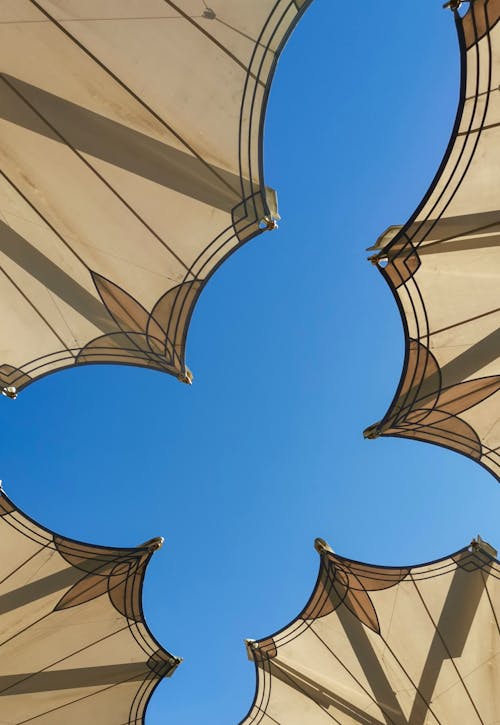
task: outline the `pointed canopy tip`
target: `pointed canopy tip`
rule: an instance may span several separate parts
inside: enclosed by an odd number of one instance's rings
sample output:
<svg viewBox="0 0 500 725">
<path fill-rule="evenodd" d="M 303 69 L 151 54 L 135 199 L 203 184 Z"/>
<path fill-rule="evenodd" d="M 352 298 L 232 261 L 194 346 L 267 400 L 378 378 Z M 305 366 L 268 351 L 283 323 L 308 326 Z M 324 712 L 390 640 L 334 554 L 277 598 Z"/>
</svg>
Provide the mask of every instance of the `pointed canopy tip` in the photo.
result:
<svg viewBox="0 0 500 725">
<path fill-rule="evenodd" d="M 192 385 L 193 379 L 194 377 L 192 371 L 187 368 L 177 376 L 179 381 L 188 385 Z"/>
<path fill-rule="evenodd" d="M 164 543 L 164 537 L 160 536 L 158 537 L 154 537 L 139 545 L 137 548 L 144 549 L 151 549 L 152 551 L 156 551 L 162 547 Z"/>
<path fill-rule="evenodd" d="M 317 536 L 314 541 L 314 547 L 319 554 L 321 555 L 325 553 L 334 553 L 327 541 Z"/>
<path fill-rule="evenodd" d="M 172 656 L 172 663 L 171 667 L 167 673 L 166 673 L 165 677 L 169 678 L 173 675 L 177 668 L 177 667 L 185 660 L 181 657 L 174 656 L 173 658 Z"/>
<path fill-rule="evenodd" d="M 470 548 L 474 551 L 478 551 L 484 554 L 493 559 L 496 559 L 498 555 L 497 549 L 487 542 L 478 534 L 477 537 L 472 540 L 470 544 Z"/>
<path fill-rule="evenodd" d="M 364 439 L 372 440 L 377 438 L 381 435 L 380 426 L 380 422 L 375 423 L 369 426 L 363 430 L 363 435 Z"/>
<path fill-rule="evenodd" d="M 455 12 L 459 9 L 463 2 L 463 0 L 449 0 L 443 4 L 443 9 L 449 9 L 453 12 Z"/>
<path fill-rule="evenodd" d="M 367 248 L 366 247 L 366 251 L 382 251 L 393 241 L 396 236 L 403 229 L 403 225 L 400 224 L 396 225 L 391 225 L 385 229 L 385 230 L 377 239 L 374 244 Z"/>
<path fill-rule="evenodd" d="M 246 648 L 248 660 L 253 661 L 255 661 L 254 656 L 254 650 L 258 649 L 259 645 L 257 641 L 254 639 L 248 638 L 243 641 L 245 642 L 244 643 Z"/>
</svg>

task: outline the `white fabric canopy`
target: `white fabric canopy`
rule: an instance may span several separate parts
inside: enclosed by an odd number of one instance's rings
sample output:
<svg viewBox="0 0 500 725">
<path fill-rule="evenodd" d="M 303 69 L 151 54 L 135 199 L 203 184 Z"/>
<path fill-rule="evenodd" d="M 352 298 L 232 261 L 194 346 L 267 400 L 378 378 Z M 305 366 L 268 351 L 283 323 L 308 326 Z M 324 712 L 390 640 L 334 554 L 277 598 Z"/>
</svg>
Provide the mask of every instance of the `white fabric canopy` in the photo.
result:
<svg viewBox="0 0 500 725">
<path fill-rule="evenodd" d="M 147 704 L 155 687 L 164 676 L 170 676 L 180 661 L 162 648 L 152 636 L 145 622 L 142 609 L 142 585 L 148 560 L 163 541 L 158 538 L 134 549 L 119 549 L 93 546 L 62 537 L 42 527 L 20 511 L 4 494 L 0 493 L 0 696 L 0 725 L 20 725 L 31 722 L 41 725 L 142 725 Z"/>
<path fill-rule="evenodd" d="M 459 110 L 448 149 L 434 182 L 414 215 L 404 227 L 390 227 L 378 240 L 374 259 L 396 298 L 402 315 L 406 341 L 406 354 L 403 373 L 396 396 L 382 421 L 367 429 L 364 434 L 371 439 L 380 435 L 401 436 L 426 441 L 456 450 L 479 462 L 499 478 L 500 466 L 500 92 L 500 0 L 473 0 L 463 18 L 455 11 L 462 61 L 462 80 Z"/>
<path fill-rule="evenodd" d="M 0 307 L 3 322 L 0 334 L 0 387 L 11 396 L 38 377 L 64 367 L 103 362 L 139 365 L 172 373 L 189 383 L 192 377 L 185 364 L 186 333 L 194 304 L 208 278 L 227 255 L 257 234 L 273 226 L 277 214 L 275 194 L 264 186 L 262 153 L 264 113 L 279 52 L 310 0 L 213 0 L 210 5 L 199 0 L 4 0 L 0 4 L 0 42 L 2 49 L 0 89 Z"/>
<path fill-rule="evenodd" d="M 271 637 L 247 643 L 249 657 L 256 663 L 257 685 L 253 706 L 240 725 L 431 725 L 496 725 L 500 720 L 500 563 L 491 547 L 480 540 L 450 556 L 425 565 L 390 568 L 360 563 L 335 555 L 322 540 L 316 543 L 321 558 L 318 580 L 308 604 L 294 621 Z"/>
</svg>

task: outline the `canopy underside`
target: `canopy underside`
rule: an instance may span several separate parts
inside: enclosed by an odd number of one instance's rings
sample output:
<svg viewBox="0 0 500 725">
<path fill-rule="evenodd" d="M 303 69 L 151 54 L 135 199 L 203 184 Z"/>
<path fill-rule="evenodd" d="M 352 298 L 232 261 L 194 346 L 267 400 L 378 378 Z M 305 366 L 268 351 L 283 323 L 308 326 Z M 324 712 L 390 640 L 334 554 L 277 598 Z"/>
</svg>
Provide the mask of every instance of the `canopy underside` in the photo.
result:
<svg viewBox="0 0 500 725">
<path fill-rule="evenodd" d="M 0 612 L 1 616 L 0 657 L 0 722 L 15 725 L 31 722 L 42 725 L 142 725 L 147 704 L 154 689 L 161 679 L 172 674 L 179 661 L 160 646 L 149 632 L 142 612 L 142 584 L 149 559 L 162 540 L 154 540 L 134 549 L 113 549 L 85 544 L 64 538 L 41 527 L 21 512 L 4 494 L 0 493 Z"/>
<path fill-rule="evenodd" d="M 480 540 L 449 557 L 426 565 L 397 568 L 379 567 L 352 561 L 336 555 L 322 541 L 319 547 L 321 562 L 317 584 L 307 606 L 296 620 L 275 635 L 259 641 L 247 641 L 248 652 L 256 667 L 257 685 L 253 706 L 240 725 L 395 725 L 493 725 L 500 720 L 500 637 L 499 633 L 500 601 L 500 565 L 492 548 Z"/>
<path fill-rule="evenodd" d="M 434 182 L 416 213 L 404 227 L 390 227 L 378 240 L 374 259 L 397 300 L 404 323 L 406 342 L 406 359 L 399 388 L 389 410 L 381 421 L 365 431 L 366 438 L 385 435 L 413 438 L 451 448 L 479 462 L 500 478 L 500 91 L 500 0 L 474 0 L 464 18 L 455 13 L 462 58 L 462 82 L 460 106 L 454 130 L 445 158 Z"/>
<path fill-rule="evenodd" d="M 68 366 L 108 362 L 138 365 L 172 373 L 189 383 L 190 374 L 185 365 L 185 340 L 193 306 L 209 276 L 234 249 L 272 225 L 277 213 L 275 195 L 263 185 L 262 138 L 265 108 L 272 76 L 282 45 L 311 0 L 213 0 L 210 8 L 200 0 L 3 0 L 0 9 L 0 43 L 3 51 L 0 84 L 0 306 L 2 313 L 0 387 L 21 389 L 37 377 Z"/>
</svg>

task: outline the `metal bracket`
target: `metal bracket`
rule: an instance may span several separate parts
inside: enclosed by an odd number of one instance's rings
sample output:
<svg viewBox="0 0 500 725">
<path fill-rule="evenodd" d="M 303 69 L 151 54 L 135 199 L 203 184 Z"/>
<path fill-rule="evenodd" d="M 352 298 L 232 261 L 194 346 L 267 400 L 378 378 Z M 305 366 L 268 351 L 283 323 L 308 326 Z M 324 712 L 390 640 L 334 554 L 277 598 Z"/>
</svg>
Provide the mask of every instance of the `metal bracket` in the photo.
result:
<svg viewBox="0 0 500 725">
<path fill-rule="evenodd" d="M 164 538 L 160 536 L 150 539 L 144 543 L 140 544 L 138 548 L 144 548 L 151 549 L 155 551 L 161 548 L 164 542 Z"/>
<path fill-rule="evenodd" d="M 244 642 L 246 648 L 247 654 L 248 659 L 251 661 L 255 661 L 253 653 L 259 648 L 259 644 L 256 640 L 252 639 L 245 639 Z"/>
<path fill-rule="evenodd" d="M 193 374 L 190 369 L 186 367 L 183 372 L 180 373 L 177 377 L 177 379 L 181 382 L 186 384 L 191 385 L 193 381 Z"/>
<path fill-rule="evenodd" d="M 314 541 L 314 546 L 317 552 L 321 555 L 325 553 L 334 553 L 333 549 L 329 545 L 324 539 L 318 537 Z"/>
<path fill-rule="evenodd" d="M 493 559 L 496 559 L 498 554 L 497 550 L 487 542 L 480 537 L 479 533 L 476 538 L 472 540 L 470 546 L 473 551 L 478 551 L 485 554 Z"/>
<path fill-rule="evenodd" d="M 18 394 L 17 392 L 17 388 L 14 386 L 9 386 L 2 388 L 1 392 L 4 396 L 14 400 L 16 399 Z"/>
<path fill-rule="evenodd" d="M 276 220 L 271 217 L 265 217 L 260 221 L 259 226 L 262 230 L 268 231 L 272 231 L 278 228 L 278 224 L 277 224 Z"/>
</svg>

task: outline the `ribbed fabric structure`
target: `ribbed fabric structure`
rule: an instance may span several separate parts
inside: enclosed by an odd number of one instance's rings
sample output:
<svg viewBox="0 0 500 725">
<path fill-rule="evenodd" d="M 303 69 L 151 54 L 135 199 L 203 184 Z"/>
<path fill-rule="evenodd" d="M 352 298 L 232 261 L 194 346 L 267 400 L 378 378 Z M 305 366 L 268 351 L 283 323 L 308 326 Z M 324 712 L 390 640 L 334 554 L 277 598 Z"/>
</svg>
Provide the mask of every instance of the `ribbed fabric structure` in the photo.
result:
<svg viewBox="0 0 500 725">
<path fill-rule="evenodd" d="M 256 667 L 257 685 L 254 703 L 241 725 L 453 725 L 493 725 L 500 720 L 500 642 L 499 626 L 500 606 L 500 564 L 491 548 L 480 540 L 448 557 L 425 565 L 392 568 L 359 563 L 334 554 L 324 542 L 318 542 L 321 559 L 318 581 L 308 604 L 295 620 L 279 632 L 263 640 L 247 642 L 248 652 Z"/>
<path fill-rule="evenodd" d="M 172 373 L 189 383 L 192 376 L 185 363 L 186 334 L 194 304 L 208 278 L 230 253 L 257 234 L 274 227 L 277 214 L 276 194 L 264 186 L 262 152 L 264 115 L 270 85 L 281 47 L 311 0 L 217 0 L 211 9 L 203 0 L 4 0 L 0 5 L 0 44 L 3 52 L 0 79 L 0 311 L 2 315 L 0 385 L 12 397 L 34 379 L 64 367 L 92 363 L 132 364 Z"/>
<path fill-rule="evenodd" d="M 24 514 L 2 493 L 0 497 L 0 689 L 0 723 L 11 725 L 143 725 L 145 709 L 155 687 L 163 677 L 171 675 L 180 660 L 163 649 L 152 636 L 144 620 L 141 597 L 145 569 L 152 554 L 162 543 L 162 539 L 155 539 L 137 548 L 117 549 L 90 545 L 64 538 L 40 526 Z"/>
<path fill-rule="evenodd" d="M 500 0 L 473 0 L 463 18 L 455 11 L 462 63 L 462 79 L 459 109 L 449 146 L 435 180 L 415 214 L 405 226 L 388 228 L 373 248 L 378 251 L 373 258 L 396 298 L 403 320 L 406 342 L 406 356 L 401 382 L 389 410 L 381 421 L 366 430 L 365 435 L 371 438 L 383 435 L 413 438 L 450 448 L 479 462 L 498 478 L 500 474 L 500 94 Z"/>
</svg>

